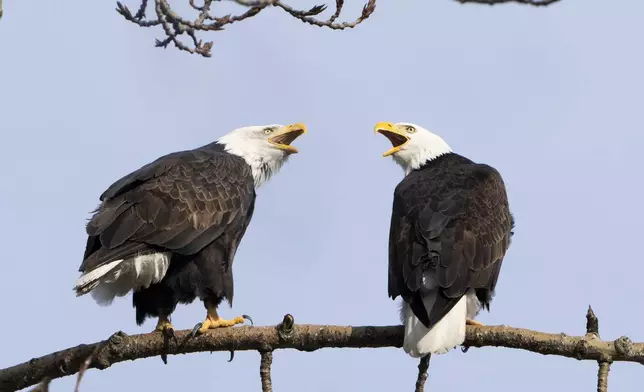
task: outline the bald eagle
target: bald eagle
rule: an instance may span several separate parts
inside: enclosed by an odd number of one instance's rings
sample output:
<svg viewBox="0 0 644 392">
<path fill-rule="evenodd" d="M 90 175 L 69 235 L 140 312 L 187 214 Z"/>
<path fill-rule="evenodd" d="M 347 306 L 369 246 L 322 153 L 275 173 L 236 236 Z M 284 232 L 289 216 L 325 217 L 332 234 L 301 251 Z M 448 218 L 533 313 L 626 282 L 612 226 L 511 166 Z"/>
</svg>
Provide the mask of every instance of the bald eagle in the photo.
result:
<svg viewBox="0 0 644 392">
<path fill-rule="evenodd" d="M 117 297 L 121 297 L 132 291 L 137 324 L 141 325 L 147 317 L 158 317 L 157 331 L 174 333 L 170 318 L 178 303 L 188 304 L 198 297 L 205 305 L 207 313 L 206 319 L 195 328 L 195 332 L 202 333 L 212 328 L 227 327 L 243 323 L 246 315 L 227 320 L 218 317 L 217 308 L 225 298 L 232 307 L 234 286 L 232 269 L 233 259 L 252 217 L 256 195 L 255 190 L 276 173 L 292 154 L 299 151 L 290 144 L 306 131 L 306 125 L 297 123 L 289 126 L 275 125 L 245 127 L 234 130 L 214 142 L 192 150 L 176 152 L 163 156 L 118 180 L 100 196 L 100 204 L 86 226 L 88 238 L 79 277 L 74 287 L 77 297 L 89 293 L 99 305 L 108 305 Z"/>
<path fill-rule="evenodd" d="M 489 310 L 505 254 L 510 244 L 514 222 L 510 211 L 504 182 L 498 171 L 489 165 L 475 162 L 454 152 L 442 138 L 415 124 L 380 122 L 375 127 L 375 132 L 387 136 L 393 147 L 382 155 L 391 157 L 404 170 L 405 176 L 394 190 L 389 239 L 388 293 L 391 298 L 402 297 L 401 320 L 404 325 L 404 351 L 415 359 L 432 353 L 443 354 L 465 341 L 466 324 L 483 325 L 474 319 L 482 308 Z"/>
</svg>

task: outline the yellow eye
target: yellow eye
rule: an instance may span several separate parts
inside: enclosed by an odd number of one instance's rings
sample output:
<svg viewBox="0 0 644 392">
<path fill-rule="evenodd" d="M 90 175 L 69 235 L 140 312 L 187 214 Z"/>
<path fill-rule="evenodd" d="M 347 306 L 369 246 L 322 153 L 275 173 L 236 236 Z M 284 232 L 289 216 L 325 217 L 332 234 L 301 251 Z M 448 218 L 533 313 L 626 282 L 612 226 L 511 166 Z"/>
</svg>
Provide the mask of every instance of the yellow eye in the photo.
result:
<svg viewBox="0 0 644 392">
<path fill-rule="evenodd" d="M 269 128 L 265 128 L 267 129 L 264 129 L 264 133 L 267 134 L 269 134 L 273 132 L 273 129 Z"/>
<path fill-rule="evenodd" d="M 407 133 L 413 133 L 417 130 L 412 126 L 406 126 L 405 129 Z"/>
</svg>

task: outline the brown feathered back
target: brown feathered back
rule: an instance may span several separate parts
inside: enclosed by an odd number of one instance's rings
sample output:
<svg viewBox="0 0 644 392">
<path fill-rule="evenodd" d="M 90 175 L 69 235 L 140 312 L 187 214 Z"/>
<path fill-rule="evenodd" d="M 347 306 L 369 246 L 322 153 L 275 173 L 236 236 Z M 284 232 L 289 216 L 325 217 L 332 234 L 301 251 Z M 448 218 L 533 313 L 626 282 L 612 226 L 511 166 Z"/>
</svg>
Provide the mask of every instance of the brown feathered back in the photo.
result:
<svg viewBox="0 0 644 392">
<path fill-rule="evenodd" d="M 391 220 L 389 246 L 389 277 L 388 286 L 389 296 L 395 299 L 399 295 L 409 304 L 416 317 L 429 329 L 451 310 L 468 289 L 472 288 L 484 307 L 489 307 L 496 285 L 504 255 L 509 246 L 513 221 L 510 211 L 504 183 L 499 173 L 488 165 L 475 163 L 457 154 L 448 153 L 426 163 L 418 169 L 411 171 L 395 188 Z M 432 289 L 440 292 L 430 312 L 426 311 L 421 298 L 429 290 L 423 284 L 423 275 L 430 276 L 437 282 L 439 287 Z"/>
</svg>

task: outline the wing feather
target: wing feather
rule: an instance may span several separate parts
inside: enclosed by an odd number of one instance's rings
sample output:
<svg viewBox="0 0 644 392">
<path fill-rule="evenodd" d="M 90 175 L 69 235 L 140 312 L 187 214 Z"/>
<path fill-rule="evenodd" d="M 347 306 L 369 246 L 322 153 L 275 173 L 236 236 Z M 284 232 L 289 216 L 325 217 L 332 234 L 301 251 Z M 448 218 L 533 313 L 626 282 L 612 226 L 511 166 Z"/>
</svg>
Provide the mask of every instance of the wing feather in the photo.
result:
<svg viewBox="0 0 644 392">
<path fill-rule="evenodd" d="M 105 230 L 100 233 L 99 238 L 102 245 L 108 248 L 114 248 L 119 246 L 132 237 L 140 228 L 146 224 L 146 222 L 138 217 L 133 208 L 130 208 L 117 217 Z"/>
<path fill-rule="evenodd" d="M 443 317 L 470 288 L 482 293 L 484 301 L 493 294 L 502 261 L 509 244 L 513 222 L 509 209 L 504 183 L 499 173 L 492 167 L 461 158 L 457 164 L 443 162 L 411 173 L 397 186 L 394 195 L 390 233 L 389 260 L 389 294 L 393 299 L 400 295 L 409 303 L 416 317 L 429 328 Z M 433 307 L 428 313 L 422 305 L 422 296 L 438 289 Z"/>
<path fill-rule="evenodd" d="M 138 252 L 153 249 L 169 250 L 179 254 L 189 255 L 198 252 L 224 233 L 226 229 L 234 226 L 233 232 L 238 233 L 247 226 L 252 214 L 255 197 L 254 185 L 250 168 L 241 158 L 221 151 L 208 151 L 192 150 L 167 155 L 120 179 L 107 189 L 101 197 L 102 202 L 87 226 L 88 242 L 85 258 L 81 266 L 81 271 L 91 270 L 105 263 L 134 255 Z"/>
</svg>

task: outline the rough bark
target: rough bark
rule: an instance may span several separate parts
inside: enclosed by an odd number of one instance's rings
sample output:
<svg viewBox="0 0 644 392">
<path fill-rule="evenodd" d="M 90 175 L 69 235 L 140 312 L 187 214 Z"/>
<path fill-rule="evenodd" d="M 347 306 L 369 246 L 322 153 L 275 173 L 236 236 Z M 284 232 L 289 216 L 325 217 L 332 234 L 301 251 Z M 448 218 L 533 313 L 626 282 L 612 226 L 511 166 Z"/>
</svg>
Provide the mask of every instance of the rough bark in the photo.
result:
<svg viewBox="0 0 644 392">
<path fill-rule="evenodd" d="M 432 355 L 430 354 L 420 359 L 418 367 L 418 375 L 415 388 L 415 392 L 424 392 L 424 387 L 428 377 L 428 372 L 430 360 Z"/>
<path fill-rule="evenodd" d="M 287 315 L 282 323 L 276 326 L 226 328 L 212 331 L 192 339 L 188 339 L 190 330 L 176 331 L 177 343 L 171 341 L 168 345 L 161 333 L 149 333 L 130 336 L 119 331 L 103 342 L 83 344 L 34 359 L 0 371 L 0 392 L 21 389 L 38 383 L 44 379 L 55 379 L 77 373 L 90 357 L 88 368 L 105 369 L 118 362 L 141 359 L 165 354 L 172 355 L 198 352 L 251 350 L 266 352 L 278 349 L 294 349 L 304 351 L 312 351 L 324 348 L 358 348 L 401 347 L 403 340 L 403 326 L 364 326 L 294 325 L 292 316 Z M 594 360 L 602 363 L 620 361 L 644 363 L 644 343 L 633 343 L 625 336 L 612 341 L 602 341 L 594 334 L 579 336 L 546 333 L 504 326 L 468 326 L 465 347 L 502 347 L 525 350 L 541 354 L 562 356 L 582 360 Z"/>
<path fill-rule="evenodd" d="M 261 352 L 260 369 L 260 378 L 262 386 L 262 392 L 272 392 L 271 370 L 272 360 L 273 358 L 272 351 Z"/>
</svg>

